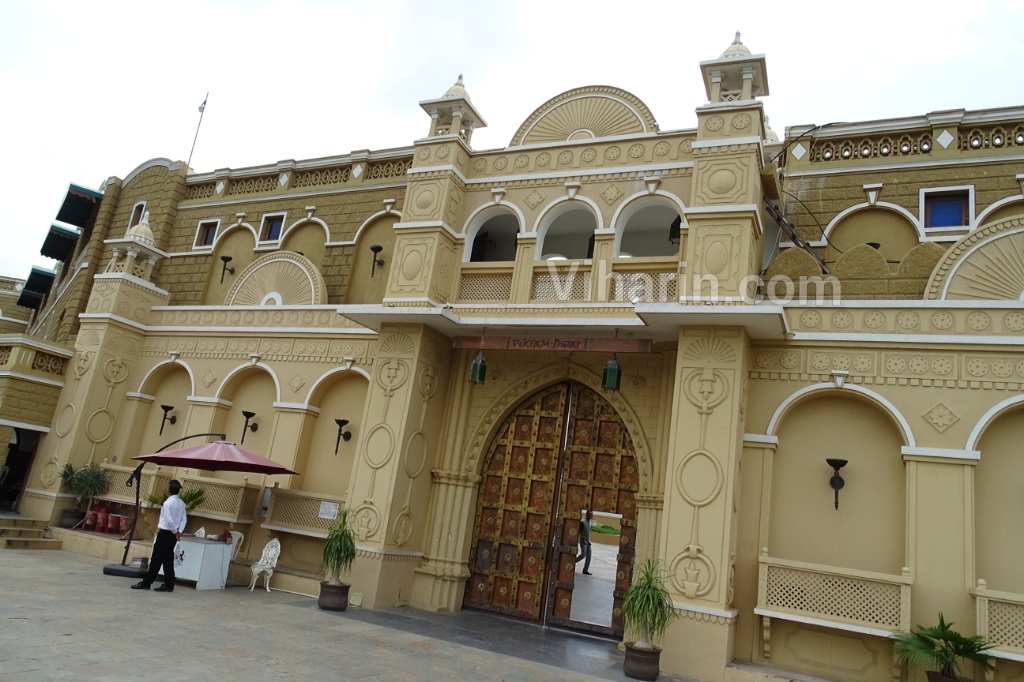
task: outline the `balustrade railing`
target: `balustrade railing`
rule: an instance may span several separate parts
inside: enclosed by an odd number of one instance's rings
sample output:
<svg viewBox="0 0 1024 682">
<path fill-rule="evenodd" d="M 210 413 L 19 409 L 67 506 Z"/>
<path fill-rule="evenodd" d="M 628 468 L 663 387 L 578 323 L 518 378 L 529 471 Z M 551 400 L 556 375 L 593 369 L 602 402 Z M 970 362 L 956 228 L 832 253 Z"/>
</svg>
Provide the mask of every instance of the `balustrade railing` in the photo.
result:
<svg viewBox="0 0 1024 682">
<path fill-rule="evenodd" d="M 977 634 L 982 636 L 986 641 L 994 646 L 989 652 L 993 657 L 1024 662 L 1024 595 L 998 591 L 988 589 L 984 580 L 979 580 L 977 587 L 970 591 L 975 596 L 976 610 L 976 624 Z"/>
<path fill-rule="evenodd" d="M 794 620 L 823 626 L 886 637 L 897 631 L 909 631 L 912 579 L 906 567 L 900 576 L 772 558 L 763 552 L 760 557 L 757 614 L 762 616 L 766 651 L 770 651 L 770 618 Z"/>
<path fill-rule="evenodd" d="M 271 530 L 321 538 L 325 538 L 338 513 L 344 506 L 344 498 L 275 487 L 272 489 L 269 507 L 262 527 Z"/>
</svg>

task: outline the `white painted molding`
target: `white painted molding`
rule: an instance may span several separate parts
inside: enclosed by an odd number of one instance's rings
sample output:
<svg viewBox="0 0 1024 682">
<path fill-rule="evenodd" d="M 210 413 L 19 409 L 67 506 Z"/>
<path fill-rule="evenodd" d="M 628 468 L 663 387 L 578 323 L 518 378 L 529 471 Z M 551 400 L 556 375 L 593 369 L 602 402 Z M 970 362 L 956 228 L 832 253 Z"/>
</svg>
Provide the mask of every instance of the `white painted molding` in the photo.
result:
<svg viewBox="0 0 1024 682">
<path fill-rule="evenodd" d="M 755 615 L 802 623 L 826 628 L 842 630 L 857 633 L 886 638 L 891 638 L 895 631 L 878 628 L 873 628 L 823 619 L 810 617 L 783 612 L 759 608 L 754 608 Z"/>
<path fill-rule="evenodd" d="M 977 449 L 981 438 L 984 432 L 993 421 L 1005 412 L 1019 405 L 1024 404 L 1024 395 L 1015 395 L 998 403 L 988 410 L 979 420 L 971 432 L 967 440 L 966 449 L 972 451 Z"/>
<path fill-rule="evenodd" d="M 776 435 L 777 429 L 782 418 L 789 408 L 809 394 L 827 391 L 840 395 L 850 393 L 856 393 L 870 399 L 890 415 L 895 421 L 903 436 L 906 446 L 917 447 L 911 427 L 900 411 L 886 398 L 875 392 L 855 384 L 845 384 L 843 388 L 837 388 L 833 382 L 826 382 L 804 387 L 790 394 L 776 409 L 770 420 L 767 430 L 768 435 Z"/>
<path fill-rule="evenodd" d="M 183 367 L 188 374 L 190 381 L 190 395 L 194 395 L 196 391 L 196 383 L 193 371 L 187 363 L 177 357 L 177 352 L 173 352 L 174 354 L 170 359 L 159 362 L 150 369 L 139 384 L 138 391 L 138 395 L 146 395 L 141 393 L 153 374 L 159 369 L 168 365 L 174 365 Z"/>
<path fill-rule="evenodd" d="M 763 444 L 778 445 L 779 440 L 778 436 L 772 435 L 766 435 L 747 433 L 743 433 L 743 439 L 744 443 L 756 443 Z"/>
<path fill-rule="evenodd" d="M 931 457 L 938 458 L 958 459 L 969 460 L 980 460 L 980 452 L 976 450 L 963 450 L 942 448 L 924 447 L 917 447 L 903 446 L 900 453 L 905 456 Z"/>
<path fill-rule="evenodd" d="M 0 418 L 0 425 L 9 427 L 16 428 L 44 433 L 49 433 L 50 429 L 47 427 L 16 421 Z"/>
<path fill-rule="evenodd" d="M 334 376 L 349 373 L 353 373 L 363 377 L 368 383 L 371 379 L 371 375 L 367 370 L 361 367 L 356 367 L 346 362 L 347 366 L 335 367 L 326 371 L 314 380 L 306 396 L 306 404 L 310 404 L 313 396 L 322 384 Z"/>
<path fill-rule="evenodd" d="M 254 368 L 259 368 L 265 371 L 273 380 L 276 388 L 275 401 L 280 401 L 282 392 L 280 381 L 277 375 L 271 367 L 265 363 L 258 361 L 258 355 L 254 362 L 251 356 L 257 354 L 250 354 L 250 361 L 244 363 L 237 366 L 228 373 L 221 382 L 216 392 L 216 396 L 219 400 L 225 388 L 234 377 L 241 372 Z"/>
<path fill-rule="evenodd" d="M 214 397 L 190 395 L 186 397 L 186 400 L 191 403 L 202 404 L 209 404 L 227 407 L 232 407 L 234 403 L 228 400 Z"/>
<path fill-rule="evenodd" d="M 320 414 L 321 410 L 319 407 L 313 406 L 306 403 L 280 402 L 274 402 L 271 406 L 275 409 L 284 411 L 311 412 L 315 414 Z"/>
<path fill-rule="evenodd" d="M 135 391 L 130 391 L 125 393 L 126 397 L 142 401 L 152 402 L 156 400 L 155 396 Z"/>
<path fill-rule="evenodd" d="M 0 337 L 0 343 L 26 346 L 37 350 L 41 350 L 66 358 L 73 358 L 74 352 L 70 349 L 33 338 L 21 335 L 4 335 Z"/>
<path fill-rule="evenodd" d="M 724 147 L 743 144 L 756 144 L 760 146 L 763 142 L 760 136 L 744 136 L 746 137 L 723 138 L 719 138 L 704 140 L 695 140 L 692 144 L 692 149 Z"/>
</svg>

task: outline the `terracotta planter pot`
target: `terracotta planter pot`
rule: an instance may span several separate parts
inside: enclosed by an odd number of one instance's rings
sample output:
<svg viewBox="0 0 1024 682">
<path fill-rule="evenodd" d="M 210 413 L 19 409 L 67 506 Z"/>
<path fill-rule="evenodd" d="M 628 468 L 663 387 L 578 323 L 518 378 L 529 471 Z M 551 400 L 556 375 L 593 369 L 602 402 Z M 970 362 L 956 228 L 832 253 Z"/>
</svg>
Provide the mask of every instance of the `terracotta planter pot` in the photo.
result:
<svg viewBox="0 0 1024 682">
<path fill-rule="evenodd" d="M 624 674 L 628 677 L 635 679 L 652 681 L 657 680 L 660 674 L 660 655 L 662 650 L 656 647 L 652 650 L 635 648 L 632 643 L 625 643 L 625 656 L 623 668 Z"/>
<path fill-rule="evenodd" d="M 318 605 L 320 609 L 325 610 L 342 611 L 347 609 L 350 586 L 349 584 L 332 585 L 325 581 L 320 581 L 320 592 L 318 600 Z"/>
</svg>

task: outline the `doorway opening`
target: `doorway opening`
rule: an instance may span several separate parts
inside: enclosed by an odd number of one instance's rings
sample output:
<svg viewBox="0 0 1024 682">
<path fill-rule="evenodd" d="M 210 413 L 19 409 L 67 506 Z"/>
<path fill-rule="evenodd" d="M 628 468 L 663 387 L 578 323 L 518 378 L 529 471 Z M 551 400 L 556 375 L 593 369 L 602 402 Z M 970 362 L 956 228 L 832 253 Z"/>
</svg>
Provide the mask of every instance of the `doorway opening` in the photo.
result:
<svg viewBox="0 0 1024 682">
<path fill-rule="evenodd" d="M 7 446 L 6 457 L 0 467 L 0 512 L 13 512 L 17 510 L 22 495 L 27 485 L 38 440 L 38 432 L 20 428 L 13 428 L 10 440 Z"/>
<path fill-rule="evenodd" d="M 542 390 L 525 399 L 502 424 L 484 456 L 464 606 L 549 625 L 617 637 L 622 637 L 621 599 L 631 580 L 636 534 L 636 494 L 639 476 L 632 440 L 620 416 L 600 394 L 579 382 L 567 381 Z M 580 523 L 587 509 L 593 510 L 596 523 L 615 520 L 619 527 L 618 544 L 593 544 L 590 576 L 582 573 L 584 561 L 578 563 Z"/>
</svg>

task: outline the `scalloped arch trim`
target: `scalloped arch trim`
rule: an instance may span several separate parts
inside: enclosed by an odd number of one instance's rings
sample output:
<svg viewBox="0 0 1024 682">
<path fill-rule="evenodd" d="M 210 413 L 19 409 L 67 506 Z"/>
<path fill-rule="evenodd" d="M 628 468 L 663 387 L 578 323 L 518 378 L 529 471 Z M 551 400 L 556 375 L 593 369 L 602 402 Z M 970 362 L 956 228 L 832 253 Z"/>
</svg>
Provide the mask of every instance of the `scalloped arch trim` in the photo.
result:
<svg viewBox="0 0 1024 682">
<path fill-rule="evenodd" d="M 520 127 L 510 142 L 510 146 L 586 138 L 597 138 L 637 133 L 656 132 L 659 128 L 654 116 L 641 100 L 625 90 L 608 86 L 588 86 L 565 92 L 547 101 L 532 113 Z"/>
<path fill-rule="evenodd" d="M 225 304 L 254 306 L 267 305 L 323 305 L 326 298 L 326 287 L 321 274 L 310 260 L 294 252 L 276 252 L 259 257 L 242 272 L 226 298 Z"/>
</svg>

